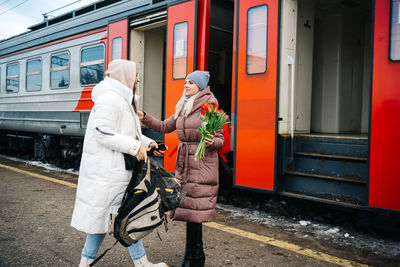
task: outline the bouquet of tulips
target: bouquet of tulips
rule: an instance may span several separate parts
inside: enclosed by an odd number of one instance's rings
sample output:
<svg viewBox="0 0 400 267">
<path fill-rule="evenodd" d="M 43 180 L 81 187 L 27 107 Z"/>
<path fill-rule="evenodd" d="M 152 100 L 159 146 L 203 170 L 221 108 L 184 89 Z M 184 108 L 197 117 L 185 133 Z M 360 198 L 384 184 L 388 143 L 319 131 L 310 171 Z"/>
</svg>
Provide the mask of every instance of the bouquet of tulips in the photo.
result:
<svg viewBox="0 0 400 267">
<path fill-rule="evenodd" d="M 201 126 L 198 130 L 202 137 L 195 154 L 195 161 L 197 161 L 204 156 L 207 144 L 204 139 L 210 134 L 212 135 L 216 131 L 220 129 L 224 125 L 229 123 L 228 119 L 228 115 L 221 109 L 219 110 L 217 105 L 205 103 L 202 105 L 201 116 L 202 122 Z"/>
</svg>

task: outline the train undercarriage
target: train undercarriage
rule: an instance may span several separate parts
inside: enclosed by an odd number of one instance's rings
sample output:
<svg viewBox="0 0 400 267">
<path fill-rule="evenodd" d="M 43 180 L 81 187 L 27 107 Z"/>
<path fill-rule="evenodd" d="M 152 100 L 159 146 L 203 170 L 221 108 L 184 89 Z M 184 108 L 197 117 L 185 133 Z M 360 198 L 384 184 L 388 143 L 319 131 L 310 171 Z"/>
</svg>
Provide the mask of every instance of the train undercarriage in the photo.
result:
<svg viewBox="0 0 400 267">
<path fill-rule="evenodd" d="M 0 151 L 6 155 L 15 156 L 24 159 L 35 160 L 52 163 L 62 168 L 68 169 L 70 168 L 79 169 L 80 160 L 82 152 L 83 142 L 83 137 L 65 136 L 48 134 L 12 131 L 0 131 Z"/>
</svg>

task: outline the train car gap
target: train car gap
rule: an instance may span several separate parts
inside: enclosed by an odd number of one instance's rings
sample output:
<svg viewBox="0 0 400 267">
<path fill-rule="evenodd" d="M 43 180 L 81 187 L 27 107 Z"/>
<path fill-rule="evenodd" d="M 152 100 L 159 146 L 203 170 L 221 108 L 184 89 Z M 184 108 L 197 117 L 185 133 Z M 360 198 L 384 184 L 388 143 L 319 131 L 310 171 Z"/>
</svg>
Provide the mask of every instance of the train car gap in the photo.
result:
<svg viewBox="0 0 400 267">
<path fill-rule="evenodd" d="M 212 91 L 218 100 L 220 109 L 221 108 L 229 115 L 231 115 L 232 83 L 232 60 L 233 38 L 233 27 L 234 5 L 234 1 L 225 1 L 220 0 L 216 1 L 211 1 L 209 31 L 208 71 L 210 72 L 210 80 L 209 84 Z M 220 193 L 224 194 L 224 193 L 228 194 L 232 193 L 233 173 L 233 152 L 230 152 L 227 156 L 228 161 L 226 164 L 221 158 L 219 162 L 220 184 Z"/>
<path fill-rule="evenodd" d="M 231 112 L 232 78 L 232 58 L 233 36 L 233 23 L 234 3 L 231 1 L 211 1 L 210 15 L 209 36 L 208 69 L 211 75 L 209 84 L 212 91 L 219 101 L 219 107 L 223 109 L 229 116 Z"/>
</svg>

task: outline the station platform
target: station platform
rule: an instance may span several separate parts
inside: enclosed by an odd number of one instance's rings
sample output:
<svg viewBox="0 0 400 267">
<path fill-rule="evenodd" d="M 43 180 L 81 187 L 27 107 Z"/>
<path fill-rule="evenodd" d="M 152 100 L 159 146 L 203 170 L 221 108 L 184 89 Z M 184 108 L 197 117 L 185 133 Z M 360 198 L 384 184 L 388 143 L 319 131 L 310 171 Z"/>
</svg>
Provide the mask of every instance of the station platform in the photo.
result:
<svg viewBox="0 0 400 267">
<path fill-rule="evenodd" d="M 71 228 L 70 223 L 75 198 L 77 175 L 68 173 L 50 171 L 42 168 L 0 158 L 0 266 L 78 266 L 86 234 Z M 350 250 L 331 246 L 315 239 L 248 221 L 242 218 L 237 218 L 227 211 L 217 209 L 215 221 L 203 225 L 203 239 L 206 256 L 206 266 L 395 266 L 400 264 L 400 258 L 396 263 L 391 259 L 386 259 L 361 251 Z M 165 261 L 169 266 L 179 266 L 184 254 L 185 238 L 185 222 L 169 221 L 169 229 L 166 233 L 162 227 L 158 228 L 163 241 L 158 238 L 156 231 L 152 233 L 144 239 L 144 245 L 151 262 Z M 95 266 L 132 266 L 128 251 L 123 245 L 117 245 Z M 107 236 L 99 252 L 111 246 L 114 241 L 113 236 Z"/>
</svg>

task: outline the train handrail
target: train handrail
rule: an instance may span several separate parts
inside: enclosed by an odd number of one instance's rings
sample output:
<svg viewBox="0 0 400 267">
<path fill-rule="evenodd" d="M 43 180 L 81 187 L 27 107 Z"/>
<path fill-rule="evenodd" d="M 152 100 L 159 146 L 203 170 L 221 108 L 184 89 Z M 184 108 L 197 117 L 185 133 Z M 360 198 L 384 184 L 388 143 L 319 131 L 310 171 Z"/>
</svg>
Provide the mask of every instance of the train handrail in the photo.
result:
<svg viewBox="0 0 400 267">
<path fill-rule="evenodd" d="M 295 66 L 293 57 L 289 56 L 287 58 L 287 63 L 290 67 L 290 87 L 291 101 L 290 105 L 291 107 L 291 115 L 290 113 L 291 120 L 290 124 L 291 124 L 290 128 L 291 144 L 291 152 L 288 164 L 289 164 L 293 163 L 294 157 L 294 93 L 295 73 Z"/>
</svg>

